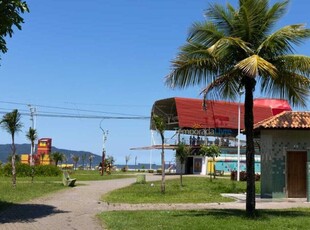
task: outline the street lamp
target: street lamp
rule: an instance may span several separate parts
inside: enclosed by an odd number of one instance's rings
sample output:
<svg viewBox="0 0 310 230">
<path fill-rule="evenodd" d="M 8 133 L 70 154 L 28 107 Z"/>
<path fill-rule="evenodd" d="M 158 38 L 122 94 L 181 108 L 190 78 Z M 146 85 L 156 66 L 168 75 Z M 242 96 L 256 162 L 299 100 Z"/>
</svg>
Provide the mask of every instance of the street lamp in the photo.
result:
<svg viewBox="0 0 310 230">
<path fill-rule="evenodd" d="M 31 127 L 34 131 L 35 129 L 35 121 L 34 117 L 36 113 L 36 108 L 34 107 L 31 106 L 33 105 L 28 104 L 28 106 L 30 110 L 30 119 L 32 124 Z M 35 144 L 33 147 L 31 143 L 31 145 L 30 161 L 30 165 L 33 165 L 33 156 L 35 152 Z"/>
<path fill-rule="evenodd" d="M 102 156 L 102 160 L 101 165 L 102 163 L 101 172 L 101 177 L 104 173 L 104 169 L 105 157 L 106 150 L 105 152 L 105 143 L 107 140 L 107 136 L 109 131 L 108 130 L 104 130 L 101 125 L 101 124 L 103 120 L 101 120 L 100 125 L 100 129 L 102 130 L 103 136 L 103 141 Z"/>
<path fill-rule="evenodd" d="M 241 90 L 239 90 L 239 95 L 238 112 L 238 139 L 237 148 L 238 146 L 237 153 L 237 181 L 240 181 L 240 125 L 241 121 L 240 123 L 241 110 L 240 106 L 241 102 L 241 96 L 244 92 Z"/>
</svg>

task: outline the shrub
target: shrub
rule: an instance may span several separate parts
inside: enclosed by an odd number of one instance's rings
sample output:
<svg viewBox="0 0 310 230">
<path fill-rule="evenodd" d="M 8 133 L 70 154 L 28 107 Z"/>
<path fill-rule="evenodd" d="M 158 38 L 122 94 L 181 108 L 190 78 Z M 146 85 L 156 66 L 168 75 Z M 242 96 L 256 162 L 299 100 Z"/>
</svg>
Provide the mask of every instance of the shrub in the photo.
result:
<svg viewBox="0 0 310 230">
<path fill-rule="evenodd" d="M 60 169 L 53 165 L 43 165 L 31 166 L 27 164 L 17 163 L 16 164 L 16 172 L 17 176 L 21 177 L 36 176 L 57 176 L 61 175 L 62 171 Z M 12 167 L 11 163 L 8 163 L 4 165 L 4 166 L 1 170 L 1 175 L 7 176 L 11 176 L 12 174 Z"/>
<path fill-rule="evenodd" d="M 123 172 L 127 172 L 128 170 L 128 166 L 126 166 L 122 168 L 121 171 Z"/>
<path fill-rule="evenodd" d="M 154 173 L 154 170 L 153 169 L 149 169 L 148 172 L 149 173 Z"/>
<path fill-rule="evenodd" d="M 15 166 L 16 166 L 16 175 L 22 177 L 24 177 L 31 176 L 33 167 L 30 166 L 30 165 L 19 163 L 17 162 Z M 5 164 L 2 170 L 3 175 L 6 176 L 11 176 L 12 174 L 12 164 L 10 163 L 6 163 L 8 164 Z"/>
<path fill-rule="evenodd" d="M 61 168 L 60 170 L 57 166 L 53 165 L 38 165 L 36 166 L 35 167 L 35 176 L 58 176 L 62 174 Z"/>
</svg>

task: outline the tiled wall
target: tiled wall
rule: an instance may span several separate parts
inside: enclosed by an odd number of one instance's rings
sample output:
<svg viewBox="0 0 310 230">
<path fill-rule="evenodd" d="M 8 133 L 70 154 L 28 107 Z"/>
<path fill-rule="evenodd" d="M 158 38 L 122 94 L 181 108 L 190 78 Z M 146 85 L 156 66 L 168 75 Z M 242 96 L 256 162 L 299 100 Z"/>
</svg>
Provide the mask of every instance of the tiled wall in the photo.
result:
<svg viewBox="0 0 310 230">
<path fill-rule="evenodd" d="M 286 197 L 285 182 L 286 184 L 286 151 L 306 151 L 310 146 L 310 130 L 262 130 L 261 133 L 261 194 L 262 197 L 271 197 L 273 198 Z"/>
</svg>

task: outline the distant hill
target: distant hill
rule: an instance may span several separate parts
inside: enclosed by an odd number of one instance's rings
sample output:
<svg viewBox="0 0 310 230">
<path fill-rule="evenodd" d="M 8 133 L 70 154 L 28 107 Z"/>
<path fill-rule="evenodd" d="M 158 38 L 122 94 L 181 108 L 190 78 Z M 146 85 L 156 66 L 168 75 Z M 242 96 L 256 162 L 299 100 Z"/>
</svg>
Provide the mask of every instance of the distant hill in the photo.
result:
<svg viewBox="0 0 310 230">
<path fill-rule="evenodd" d="M 72 164 L 73 162 L 71 158 L 72 155 L 78 155 L 80 158 L 80 162 L 79 160 L 78 165 L 82 165 L 82 155 L 85 154 L 87 155 L 85 162 L 84 161 L 85 166 L 89 164 L 88 156 L 93 153 L 91 153 L 86 151 L 77 151 L 65 149 L 60 149 L 53 146 L 52 148 L 52 152 L 60 152 L 66 155 L 67 159 L 68 159 L 67 163 Z M 11 145 L 9 144 L 0 144 L 0 160 L 2 163 L 6 163 L 11 152 Z M 16 152 L 18 155 L 25 154 L 29 154 L 31 149 L 30 144 L 16 144 Z M 150 165 L 147 163 L 139 163 L 135 166 L 136 165 L 128 165 L 130 169 L 149 169 Z M 94 156 L 92 164 L 92 166 L 98 166 L 101 161 L 102 157 L 95 154 L 93 154 Z M 160 165 L 152 164 L 152 169 L 157 169 L 162 167 Z M 120 169 L 124 167 L 125 167 L 125 165 L 119 164 L 116 162 L 115 166 Z M 166 168 L 170 167 L 167 163 Z"/>
<path fill-rule="evenodd" d="M 64 149 L 60 149 L 53 146 L 52 148 L 52 152 L 60 152 L 66 155 L 69 164 L 73 163 L 72 159 L 71 158 L 72 155 L 76 155 L 80 156 L 80 162 L 78 163 L 82 164 L 82 155 L 84 154 L 88 155 L 85 162 L 85 166 L 88 162 L 89 164 L 88 157 L 92 153 L 85 151 L 77 151 Z M 0 145 L 0 161 L 4 163 L 7 162 L 8 156 L 10 155 L 11 151 L 11 145 L 9 144 L 4 144 Z M 18 155 L 25 154 L 29 154 L 31 149 L 30 144 L 16 144 L 16 152 Z M 99 164 L 101 160 L 101 156 L 100 156 L 93 154 L 94 156 L 93 160 L 92 165 L 99 165 Z"/>
</svg>

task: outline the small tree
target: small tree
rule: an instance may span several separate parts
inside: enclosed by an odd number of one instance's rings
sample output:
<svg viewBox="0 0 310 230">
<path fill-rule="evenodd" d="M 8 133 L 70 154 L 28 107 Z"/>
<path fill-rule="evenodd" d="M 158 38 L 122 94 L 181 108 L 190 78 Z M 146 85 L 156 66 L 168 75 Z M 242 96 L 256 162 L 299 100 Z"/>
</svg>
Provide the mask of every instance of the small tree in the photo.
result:
<svg viewBox="0 0 310 230">
<path fill-rule="evenodd" d="M 65 159 L 65 155 L 63 153 L 57 152 L 53 152 L 51 155 L 52 160 L 54 161 L 56 166 L 58 165 L 58 162 L 63 162 Z"/>
<path fill-rule="evenodd" d="M 26 132 L 26 137 L 31 143 L 31 152 L 30 157 L 31 155 L 30 160 L 30 165 L 33 165 L 34 161 L 33 163 L 33 156 L 34 152 L 35 142 L 36 141 L 38 137 L 36 129 L 34 129 L 30 127 L 29 128 L 29 129 L 27 133 Z"/>
<path fill-rule="evenodd" d="M 90 154 L 88 158 L 90 167 L 91 170 L 92 168 L 92 164 L 94 156 L 93 154 Z"/>
<path fill-rule="evenodd" d="M 12 157 L 12 161 L 11 159 L 12 167 L 12 182 L 14 189 L 16 186 L 16 173 L 15 160 L 16 154 L 15 137 L 15 133 L 21 131 L 22 126 L 23 126 L 20 120 L 21 120 L 21 116 L 17 109 L 16 109 L 11 112 L 4 115 L 2 121 L 1 119 L 1 124 L 4 129 L 11 135 L 12 145 L 11 143 Z"/>
<path fill-rule="evenodd" d="M 161 188 L 161 192 L 164 193 L 165 193 L 165 161 L 164 144 L 164 133 L 166 126 L 166 124 L 163 118 L 159 116 L 155 115 L 153 116 L 153 120 L 156 130 L 160 135 L 162 144 L 160 145 L 162 146 L 161 149 L 162 150 L 161 155 L 162 173 Z"/>
<path fill-rule="evenodd" d="M 105 160 L 105 171 L 109 174 L 111 174 L 112 169 L 115 161 L 113 156 L 107 156 Z"/>
<path fill-rule="evenodd" d="M 74 163 L 74 165 L 75 171 L 77 168 L 77 163 L 79 162 L 80 158 L 78 155 L 72 155 L 71 157 Z"/>
<path fill-rule="evenodd" d="M 182 188 L 183 186 L 183 182 L 182 178 L 183 172 L 183 167 L 187 158 L 190 153 L 190 147 L 185 145 L 184 143 L 179 143 L 177 148 L 176 151 L 176 157 L 180 163 L 181 167 L 180 178 L 180 184 Z"/>
<path fill-rule="evenodd" d="M 125 169 L 127 172 L 128 168 L 128 163 L 131 158 L 131 155 L 126 155 L 125 158 Z"/>
<path fill-rule="evenodd" d="M 208 146 L 206 145 L 202 145 L 199 151 L 199 154 L 204 156 L 211 157 L 212 157 L 213 161 L 213 176 L 215 179 L 215 170 L 216 172 L 215 159 L 216 157 L 220 156 L 220 152 L 221 154 L 219 147 L 215 145 Z M 212 175 L 210 172 L 210 178 L 212 182 Z"/>
<path fill-rule="evenodd" d="M 82 157 L 82 164 L 84 170 L 85 168 L 85 163 L 87 156 L 85 152 L 84 155 L 83 153 L 81 159 Z"/>
</svg>

